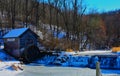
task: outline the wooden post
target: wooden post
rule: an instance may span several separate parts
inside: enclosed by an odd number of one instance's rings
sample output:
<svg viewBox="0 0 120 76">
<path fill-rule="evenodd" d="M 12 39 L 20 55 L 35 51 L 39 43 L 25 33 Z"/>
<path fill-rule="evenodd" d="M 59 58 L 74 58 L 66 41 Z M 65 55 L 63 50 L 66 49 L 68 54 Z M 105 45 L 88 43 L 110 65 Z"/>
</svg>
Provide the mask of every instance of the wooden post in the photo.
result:
<svg viewBox="0 0 120 76">
<path fill-rule="evenodd" d="M 96 62 L 96 76 L 101 76 L 100 70 L 100 66 L 99 62 Z"/>
</svg>

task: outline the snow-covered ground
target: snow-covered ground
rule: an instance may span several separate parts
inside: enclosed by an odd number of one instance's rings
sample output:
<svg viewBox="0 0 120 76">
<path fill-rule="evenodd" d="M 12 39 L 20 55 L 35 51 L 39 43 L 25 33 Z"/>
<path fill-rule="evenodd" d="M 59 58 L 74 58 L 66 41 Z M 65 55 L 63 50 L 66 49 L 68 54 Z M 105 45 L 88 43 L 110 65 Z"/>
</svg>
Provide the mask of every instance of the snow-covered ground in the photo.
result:
<svg viewBox="0 0 120 76">
<path fill-rule="evenodd" d="M 12 57 L 8 55 L 2 50 L 0 50 L 0 76 L 26 76 L 24 75 L 29 76 L 95 76 L 96 72 L 95 69 L 91 69 L 87 67 L 81 68 L 79 67 L 82 66 L 87 66 L 88 64 L 88 62 L 87 62 L 90 57 L 87 55 L 95 55 L 100 54 L 98 55 L 105 54 L 106 55 L 111 54 L 109 55 L 114 54 L 110 51 L 92 51 L 76 52 L 63 52 L 58 56 L 60 57 L 55 56 L 51 56 L 47 55 L 41 59 L 37 61 L 37 63 L 36 64 L 28 65 L 24 65 L 24 71 L 20 69 L 18 69 L 16 70 L 13 66 L 13 65 L 17 66 L 21 66 L 20 62 L 16 60 Z M 53 60 L 55 64 L 55 59 L 57 62 L 57 58 L 59 62 L 59 59 L 62 59 L 62 63 L 66 63 L 60 66 L 62 66 L 62 67 L 55 66 L 51 67 L 43 66 L 39 66 L 42 64 L 46 64 L 53 63 Z M 119 76 L 119 73 L 115 74 L 116 73 L 111 74 L 107 73 L 108 74 L 103 74 L 103 76 Z M 69 63 L 72 63 L 68 65 L 72 66 L 76 66 L 74 67 L 63 67 L 63 66 L 67 66 L 65 65 Z M 71 59 L 73 60 L 69 60 L 69 56 Z M 64 62 L 67 61 L 69 62 Z"/>
<path fill-rule="evenodd" d="M 118 54 L 116 53 L 112 53 L 111 50 L 103 51 L 105 50 L 93 50 L 95 51 L 91 51 L 77 52 L 62 52 L 57 55 L 59 56 L 55 56 L 47 55 L 46 56 L 42 58 L 37 61 L 36 62 L 36 63 L 46 65 L 52 65 L 50 64 L 54 65 L 67 67 L 73 67 L 71 68 L 76 67 L 81 68 L 81 66 L 83 70 L 86 71 L 85 69 L 88 68 L 91 70 L 90 68 L 95 68 L 96 62 L 99 60 L 101 66 L 99 66 L 103 68 L 101 69 L 102 71 L 103 76 L 120 76 L 120 73 L 118 69 L 118 71 L 116 70 L 115 69 L 120 68 L 119 63 L 120 63 L 119 61 L 120 59 Z M 114 68 L 115 72 L 114 70 L 114 73 L 112 69 L 112 71 L 108 71 L 111 69 L 105 70 L 102 69 L 105 68 Z M 88 76 L 90 75 L 86 75 L 84 74 L 81 76 Z M 96 75 L 92 75 L 90 76 L 94 76 Z M 114 57 L 109 57 L 112 56 Z"/>
<path fill-rule="evenodd" d="M 20 63 L 21 63 L 13 58 L 14 58 L 5 53 L 3 50 L 0 50 L 0 76 L 17 76 L 17 74 L 18 74 L 22 72 L 22 70 L 21 69 L 22 69 L 22 67 Z M 21 68 L 21 69 L 20 68 Z"/>
<path fill-rule="evenodd" d="M 19 63 L 19 61 L 9 61 L 5 62 L 0 62 L 0 76 L 18 76 L 16 75 L 22 72 L 22 70 L 18 69 L 19 70 L 15 70 L 13 67 L 13 65 L 17 66 L 21 65 Z"/>
<path fill-rule="evenodd" d="M 86 51 L 80 52 L 76 52 L 76 54 L 81 55 L 115 55 L 114 52 L 113 54 L 111 50 L 92 50 L 90 51 Z"/>
</svg>

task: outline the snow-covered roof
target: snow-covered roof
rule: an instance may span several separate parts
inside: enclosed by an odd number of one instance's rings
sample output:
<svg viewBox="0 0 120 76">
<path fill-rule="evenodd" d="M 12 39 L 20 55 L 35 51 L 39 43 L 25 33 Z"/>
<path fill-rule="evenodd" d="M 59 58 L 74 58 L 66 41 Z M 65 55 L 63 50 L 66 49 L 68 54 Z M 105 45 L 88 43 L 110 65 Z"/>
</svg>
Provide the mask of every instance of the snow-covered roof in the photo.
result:
<svg viewBox="0 0 120 76">
<path fill-rule="evenodd" d="M 20 28 L 18 29 L 14 29 L 10 31 L 5 35 L 2 37 L 5 38 L 18 37 L 22 35 L 24 32 L 28 30 L 28 28 Z"/>
</svg>

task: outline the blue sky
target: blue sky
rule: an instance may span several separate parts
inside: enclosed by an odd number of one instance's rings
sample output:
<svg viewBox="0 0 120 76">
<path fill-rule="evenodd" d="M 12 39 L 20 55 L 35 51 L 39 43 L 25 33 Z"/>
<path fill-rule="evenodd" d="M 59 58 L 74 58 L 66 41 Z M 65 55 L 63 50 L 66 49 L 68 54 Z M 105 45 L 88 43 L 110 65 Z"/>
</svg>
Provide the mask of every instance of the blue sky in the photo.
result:
<svg viewBox="0 0 120 76">
<path fill-rule="evenodd" d="M 89 10 L 91 8 L 95 9 L 99 12 L 111 11 L 112 10 L 120 9 L 120 0 L 84 0 L 85 4 Z"/>
</svg>

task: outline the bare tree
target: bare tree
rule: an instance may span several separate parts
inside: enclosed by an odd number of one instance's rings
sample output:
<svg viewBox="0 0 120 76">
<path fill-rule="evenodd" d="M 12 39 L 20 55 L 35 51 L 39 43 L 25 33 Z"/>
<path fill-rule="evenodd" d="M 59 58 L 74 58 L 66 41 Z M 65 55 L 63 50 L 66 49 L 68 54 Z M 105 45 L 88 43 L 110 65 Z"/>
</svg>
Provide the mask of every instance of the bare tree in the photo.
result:
<svg viewBox="0 0 120 76">
<path fill-rule="evenodd" d="M 12 17 L 11 22 L 11 26 L 13 30 L 15 27 L 15 21 L 16 9 L 16 0 L 11 0 L 11 19 Z"/>
<path fill-rule="evenodd" d="M 25 19 L 25 24 L 27 28 L 28 25 L 28 0 L 25 0 L 25 16 L 26 14 Z"/>
<path fill-rule="evenodd" d="M 38 0 L 35 0 L 35 26 L 37 27 L 39 24 L 39 13 L 38 15 L 39 11 L 39 4 Z"/>
</svg>

